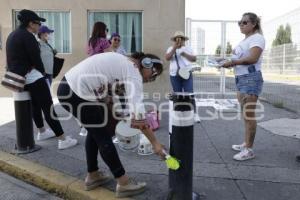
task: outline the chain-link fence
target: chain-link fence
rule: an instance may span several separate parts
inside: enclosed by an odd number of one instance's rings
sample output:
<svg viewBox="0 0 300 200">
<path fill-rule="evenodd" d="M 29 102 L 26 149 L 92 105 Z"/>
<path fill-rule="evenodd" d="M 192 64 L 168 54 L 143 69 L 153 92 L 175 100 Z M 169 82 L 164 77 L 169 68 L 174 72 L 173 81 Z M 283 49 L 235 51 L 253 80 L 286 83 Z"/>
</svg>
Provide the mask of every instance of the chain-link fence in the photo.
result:
<svg viewBox="0 0 300 200">
<path fill-rule="evenodd" d="M 230 57 L 230 52 L 243 38 L 236 21 L 212 20 L 197 20 L 188 18 L 186 22 L 186 33 L 190 39 L 187 44 L 192 47 L 195 53 L 199 55 L 197 62 L 202 68 L 201 72 L 194 72 L 194 90 L 199 98 L 236 98 L 236 91 L 234 74 L 232 69 L 219 69 L 207 66 L 205 60 L 210 56 Z M 263 55 L 262 71 L 265 82 L 264 83 L 263 91 L 260 97 L 275 106 L 281 108 L 286 108 L 300 113 L 300 48 L 300 44 L 285 44 L 274 47 L 268 47 L 264 50 Z"/>
<path fill-rule="evenodd" d="M 300 113 L 300 77 L 295 76 L 295 74 L 299 73 L 299 65 L 295 64 L 285 68 L 286 69 L 282 73 L 288 74 L 286 73 L 292 74 L 294 79 L 289 80 L 287 79 L 283 79 L 284 75 L 280 75 L 280 66 L 282 70 L 282 65 L 278 65 L 272 68 L 266 69 L 266 63 L 265 60 L 262 67 L 263 71 L 264 81 L 263 90 L 260 98 L 279 108 L 283 108 Z M 206 58 L 213 55 L 203 55 L 199 56 L 197 62 L 202 68 L 201 72 L 194 72 L 194 90 L 196 93 L 198 98 L 205 98 L 209 99 L 214 98 L 218 99 L 219 98 L 236 98 L 236 90 L 234 74 L 232 68 L 231 70 L 218 69 L 213 67 L 205 66 L 205 60 Z M 268 73 L 277 74 L 281 76 L 269 76 Z M 224 70 L 223 74 L 222 70 Z"/>
<path fill-rule="evenodd" d="M 263 56 L 263 68 L 264 72 L 271 73 L 279 74 L 294 75 L 299 75 L 300 77 L 300 53 L 299 44 L 289 43 L 290 44 L 285 44 L 273 47 L 270 48 L 265 50 Z"/>
</svg>

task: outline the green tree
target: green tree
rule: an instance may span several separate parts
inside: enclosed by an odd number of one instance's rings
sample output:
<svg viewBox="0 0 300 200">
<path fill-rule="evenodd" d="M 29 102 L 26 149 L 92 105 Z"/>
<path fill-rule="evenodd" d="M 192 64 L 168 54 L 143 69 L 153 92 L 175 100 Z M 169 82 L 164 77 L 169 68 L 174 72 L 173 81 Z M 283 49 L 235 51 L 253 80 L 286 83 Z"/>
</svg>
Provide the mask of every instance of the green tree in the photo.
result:
<svg viewBox="0 0 300 200">
<path fill-rule="evenodd" d="M 215 51 L 215 55 L 218 56 L 222 55 L 221 54 L 221 45 L 218 45 Z"/>
<path fill-rule="evenodd" d="M 278 29 L 277 30 L 276 36 L 272 43 L 273 48 L 274 47 L 277 46 L 284 44 L 292 43 L 291 32 L 291 26 L 288 24 L 286 24 L 285 29 L 283 25 L 280 25 Z"/>
<path fill-rule="evenodd" d="M 225 51 L 226 55 L 230 55 L 232 52 L 232 46 L 230 42 L 227 42 L 226 47 L 226 53 Z M 221 45 L 218 45 L 215 51 L 215 56 L 220 56 L 221 54 Z"/>
<path fill-rule="evenodd" d="M 226 55 L 230 55 L 232 52 L 232 46 L 230 42 L 227 42 L 226 49 Z"/>
<path fill-rule="evenodd" d="M 276 36 L 272 43 L 272 47 L 270 57 L 270 63 L 274 70 L 279 70 L 280 73 L 282 73 L 286 70 L 293 69 L 295 65 L 295 59 L 297 55 L 297 47 L 296 45 L 292 43 L 291 32 L 291 26 L 288 24 L 286 24 L 285 28 L 284 25 L 280 25 L 277 30 Z"/>
</svg>

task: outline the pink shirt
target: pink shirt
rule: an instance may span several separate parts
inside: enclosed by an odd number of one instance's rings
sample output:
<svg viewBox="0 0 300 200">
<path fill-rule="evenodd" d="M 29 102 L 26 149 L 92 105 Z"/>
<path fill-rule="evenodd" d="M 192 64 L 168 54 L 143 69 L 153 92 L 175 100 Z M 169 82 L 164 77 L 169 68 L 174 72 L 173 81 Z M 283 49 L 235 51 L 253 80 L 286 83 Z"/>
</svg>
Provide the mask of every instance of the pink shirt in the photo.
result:
<svg viewBox="0 0 300 200">
<path fill-rule="evenodd" d="M 109 48 L 110 46 L 109 40 L 108 40 L 105 38 L 98 38 L 95 47 L 96 48 L 92 48 L 92 47 L 89 43 L 87 49 L 87 54 L 90 56 L 95 55 L 93 54 L 103 53 L 105 49 Z"/>
</svg>

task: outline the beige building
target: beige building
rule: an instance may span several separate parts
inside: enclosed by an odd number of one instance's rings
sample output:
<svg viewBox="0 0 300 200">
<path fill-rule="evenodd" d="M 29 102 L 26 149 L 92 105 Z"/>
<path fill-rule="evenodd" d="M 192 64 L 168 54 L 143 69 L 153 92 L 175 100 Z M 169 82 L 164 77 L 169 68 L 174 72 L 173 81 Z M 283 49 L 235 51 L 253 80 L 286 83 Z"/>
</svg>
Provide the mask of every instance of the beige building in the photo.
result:
<svg viewBox="0 0 300 200">
<path fill-rule="evenodd" d="M 109 29 L 109 35 L 113 32 L 120 32 L 122 39 L 122 44 L 128 53 L 135 51 L 142 51 L 156 54 L 163 58 L 166 48 L 171 45 L 170 36 L 177 30 L 184 30 L 185 24 L 185 0 L 53 0 L 49 1 L 43 0 L 0 0 L 1 4 L 0 11 L 0 63 L 1 69 L 0 74 L 2 75 L 4 71 L 5 62 L 5 43 L 8 35 L 17 25 L 16 15 L 20 9 L 30 9 L 35 11 L 41 16 L 47 19 L 46 25 L 47 25 L 55 30 L 51 43 L 58 51 L 60 56 L 65 58 L 66 62 L 62 74 L 69 68 L 87 57 L 86 52 L 86 45 L 92 26 L 95 21 L 102 21 L 106 23 Z M 164 77 L 161 78 L 159 82 L 169 85 L 168 73 L 164 73 Z M 160 93 L 169 88 L 162 89 L 160 83 Z M 169 65 L 166 63 L 166 72 Z M 151 87 L 156 89 L 159 87 Z"/>
</svg>

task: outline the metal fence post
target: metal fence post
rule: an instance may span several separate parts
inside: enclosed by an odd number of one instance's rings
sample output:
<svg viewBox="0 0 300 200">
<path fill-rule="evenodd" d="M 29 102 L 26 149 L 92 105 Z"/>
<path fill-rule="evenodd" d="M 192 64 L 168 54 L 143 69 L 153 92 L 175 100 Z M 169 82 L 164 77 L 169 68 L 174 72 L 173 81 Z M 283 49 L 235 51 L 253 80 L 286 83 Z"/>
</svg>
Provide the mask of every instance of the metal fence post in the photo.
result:
<svg viewBox="0 0 300 200">
<path fill-rule="evenodd" d="M 31 104 L 31 100 L 29 92 L 15 92 L 13 93 L 14 101 L 15 112 L 16 130 L 16 143 L 15 148 L 12 153 L 21 154 L 25 154 L 33 152 L 38 150 L 42 147 L 35 145 L 33 131 L 32 113 Z"/>
<path fill-rule="evenodd" d="M 173 112 L 170 114 L 172 126 L 172 131 L 170 134 L 170 154 L 180 160 L 180 167 L 177 171 L 169 170 L 169 189 L 168 200 L 199 200 L 199 194 L 192 192 L 193 184 L 193 142 L 194 110 L 192 102 L 193 102 L 194 96 L 190 94 L 186 93 L 174 93 L 171 98 L 173 102 Z"/>
<path fill-rule="evenodd" d="M 284 74 L 285 73 L 286 61 L 286 44 L 283 44 L 283 54 L 282 58 L 283 56 L 282 63 L 282 70 L 281 74 Z"/>
</svg>

